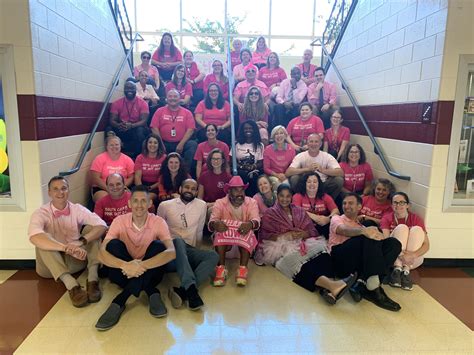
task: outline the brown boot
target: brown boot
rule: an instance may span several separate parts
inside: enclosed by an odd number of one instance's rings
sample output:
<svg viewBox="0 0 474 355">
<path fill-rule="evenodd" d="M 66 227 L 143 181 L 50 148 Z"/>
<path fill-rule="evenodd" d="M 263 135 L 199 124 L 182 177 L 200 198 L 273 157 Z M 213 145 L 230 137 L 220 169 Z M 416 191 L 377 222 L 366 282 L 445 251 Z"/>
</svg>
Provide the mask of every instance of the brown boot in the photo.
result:
<svg viewBox="0 0 474 355">
<path fill-rule="evenodd" d="M 76 307 L 83 307 L 87 305 L 88 303 L 88 296 L 86 292 L 79 285 L 77 286 L 76 286 L 70 290 L 68 292 L 73 305 Z"/>
<path fill-rule="evenodd" d="M 99 286 L 99 282 L 97 281 L 88 281 L 87 284 L 87 292 L 88 300 L 90 303 L 94 303 L 99 302 L 102 296 L 102 293 Z"/>
</svg>

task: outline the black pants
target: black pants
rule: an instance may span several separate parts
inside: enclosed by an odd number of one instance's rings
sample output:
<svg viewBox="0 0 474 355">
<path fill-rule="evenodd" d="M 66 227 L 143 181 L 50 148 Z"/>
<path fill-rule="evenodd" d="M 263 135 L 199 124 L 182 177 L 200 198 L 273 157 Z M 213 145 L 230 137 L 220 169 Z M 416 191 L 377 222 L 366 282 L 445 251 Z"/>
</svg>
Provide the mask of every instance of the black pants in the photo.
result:
<svg viewBox="0 0 474 355">
<path fill-rule="evenodd" d="M 298 116 L 299 114 L 298 106 L 297 105 L 293 105 L 291 109 L 287 109 L 283 104 L 276 104 L 274 107 L 274 112 L 271 126 L 272 128 L 278 125 L 283 125 L 281 126 L 287 127 L 289 122 L 294 118 Z"/>
<path fill-rule="evenodd" d="M 361 236 L 351 238 L 343 243 L 333 247 L 331 253 L 335 269 L 336 275 L 342 278 L 347 276 L 357 270 L 360 279 L 366 280 L 369 276 L 379 275 L 382 279 L 384 275 L 387 275 L 391 267 L 401 251 L 401 244 L 396 238 L 388 238 L 381 241 L 374 240 Z"/>
<path fill-rule="evenodd" d="M 128 152 L 132 153 L 133 158 L 140 154 L 142 150 L 142 146 L 143 142 L 149 133 L 149 129 L 144 126 L 138 126 L 140 127 L 132 128 L 125 132 L 120 131 L 112 127 L 107 127 L 105 131 L 114 131 L 117 136 L 122 140 L 124 147 L 124 152 Z"/>
<path fill-rule="evenodd" d="M 129 279 L 124 275 L 122 273 L 122 269 L 109 267 L 109 274 L 108 274 L 110 281 L 127 290 L 136 297 L 138 297 L 141 291 L 151 287 L 156 287 L 161 281 L 165 271 L 164 266 L 150 269 L 143 274 L 141 276 Z M 107 243 L 106 249 L 109 253 L 118 258 L 125 261 L 129 261 L 133 260 L 128 251 L 125 244 L 121 241 L 117 239 L 113 239 Z M 166 248 L 161 241 L 154 240 L 148 247 L 143 260 L 149 259 L 166 250 Z"/>
<path fill-rule="evenodd" d="M 321 276 L 325 276 L 331 279 L 334 275 L 333 268 L 331 257 L 328 253 L 323 253 L 305 263 L 301 268 L 300 272 L 293 278 L 293 282 L 306 289 L 311 292 L 315 291 L 316 287 L 315 283 Z"/>
</svg>

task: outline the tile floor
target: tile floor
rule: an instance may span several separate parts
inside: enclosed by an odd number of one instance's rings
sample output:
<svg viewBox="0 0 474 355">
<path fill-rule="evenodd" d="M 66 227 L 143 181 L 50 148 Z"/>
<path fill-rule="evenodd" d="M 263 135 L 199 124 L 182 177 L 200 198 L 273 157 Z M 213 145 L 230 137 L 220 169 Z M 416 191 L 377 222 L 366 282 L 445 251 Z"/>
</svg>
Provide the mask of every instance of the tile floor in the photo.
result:
<svg viewBox="0 0 474 355">
<path fill-rule="evenodd" d="M 472 354 L 474 350 L 474 334 L 470 329 L 419 286 L 411 292 L 385 287 L 388 293 L 402 305 L 402 312 L 394 313 L 382 310 L 365 301 L 355 305 L 348 294 L 335 307 L 328 307 L 317 294 L 312 294 L 292 283 L 271 267 L 258 267 L 251 263 L 249 285 L 245 288 L 236 288 L 232 278 L 224 288 L 214 288 L 209 285 L 202 286 L 200 293 L 206 304 L 205 310 L 194 312 L 184 309 L 174 310 L 166 296 L 166 288 L 177 283 L 176 275 L 168 275 L 160 287 L 169 311 L 168 318 L 156 319 L 149 315 L 146 296 L 142 295 L 139 299 L 130 298 L 126 310 L 117 326 L 106 332 L 95 331 L 94 324 L 118 291 L 117 286 L 103 281 L 104 296 L 102 301 L 81 309 L 72 308 L 67 294 L 63 295 L 32 331 L 16 350 L 15 354 L 90 353 L 133 354 L 198 354 L 305 353 L 309 354 L 334 352 L 351 353 L 457 353 Z"/>
</svg>

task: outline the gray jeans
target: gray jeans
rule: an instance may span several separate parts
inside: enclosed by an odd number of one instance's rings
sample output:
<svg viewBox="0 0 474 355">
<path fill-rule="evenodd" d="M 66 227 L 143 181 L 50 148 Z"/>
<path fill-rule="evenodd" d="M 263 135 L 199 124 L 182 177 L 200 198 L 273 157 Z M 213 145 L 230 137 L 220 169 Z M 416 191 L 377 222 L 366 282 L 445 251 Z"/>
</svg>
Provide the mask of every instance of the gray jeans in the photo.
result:
<svg viewBox="0 0 474 355">
<path fill-rule="evenodd" d="M 197 287 L 207 280 L 214 271 L 218 261 L 218 254 L 212 250 L 201 250 L 187 244 L 180 237 L 172 240 L 176 251 L 176 259 L 166 265 L 166 271 L 169 272 L 176 271 L 178 274 L 181 281 L 181 286 L 185 289 L 189 288 L 193 283 Z"/>
</svg>

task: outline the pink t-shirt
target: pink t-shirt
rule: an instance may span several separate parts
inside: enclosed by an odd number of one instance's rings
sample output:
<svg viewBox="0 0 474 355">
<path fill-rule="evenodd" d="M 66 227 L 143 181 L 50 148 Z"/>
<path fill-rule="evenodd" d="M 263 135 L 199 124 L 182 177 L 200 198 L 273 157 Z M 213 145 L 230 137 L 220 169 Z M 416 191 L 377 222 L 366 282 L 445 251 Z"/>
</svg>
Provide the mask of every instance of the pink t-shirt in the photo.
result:
<svg viewBox="0 0 474 355">
<path fill-rule="evenodd" d="M 354 192 L 362 192 L 366 186 L 366 182 L 371 182 L 373 179 L 373 173 L 370 165 L 367 163 L 360 164 L 355 167 L 352 167 L 348 164 L 350 163 L 342 162 L 339 164 L 344 172 L 344 183 L 343 187 L 349 191 Z"/>
<path fill-rule="evenodd" d="M 339 152 L 339 150 L 341 146 L 343 141 L 349 141 L 350 139 L 350 132 L 349 128 L 341 125 L 336 135 L 331 127 L 324 132 L 324 142 L 328 142 L 328 150 L 331 151 Z"/>
<path fill-rule="evenodd" d="M 141 154 L 136 157 L 134 171 L 141 170 L 142 174 L 142 179 L 141 177 L 142 182 L 151 183 L 153 184 L 157 182 L 160 174 L 160 170 L 163 162 L 166 158 L 166 155 L 164 154 L 160 157 L 155 158 L 151 158 Z"/>
<path fill-rule="evenodd" d="M 218 81 L 217 82 L 217 78 L 215 74 L 212 73 L 207 75 L 206 76 L 203 81 L 203 90 L 205 94 L 207 93 L 209 85 L 212 83 L 216 83 L 220 88 L 222 92 L 224 99 L 228 100 L 229 96 L 229 86 L 228 82 Z"/>
<path fill-rule="evenodd" d="M 125 214 L 131 212 L 131 208 L 127 205 L 132 192 L 126 191 L 120 199 L 112 199 L 110 195 L 106 195 L 97 201 L 94 208 L 94 213 L 101 217 L 109 226 L 117 216 Z"/>
<path fill-rule="evenodd" d="M 187 83 L 183 86 L 179 85 L 177 86 L 171 81 L 170 81 L 166 84 L 165 89 L 166 93 L 172 89 L 176 89 L 179 93 L 180 95 L 180 99 L 184 99 L 187 96 L 192 96 L 192 85 L 189 83 Z"/>
<path fill-rule="evenodd" d="M 268 56 L 272 53 L 270 52 L 272 52 L 270 48 L 266 47 L 264 51 L 263 52 L 259 52 L 255 51 L 252 53 L 252 63 L 257 64 L 266 64 Z"/>
<path fill-rule="evenodd" d="M 140 97 L 137 96 L 131 101 L 123 97 L 112 103 L 110 110 L 110 113 L 117 114 L 121 121 L 126 122 L 132 122 L 132 123 L 140 121 L 140 115 L 146 113 L 148 116 L 149 112 L 149 108 L 147 103 Z"/>
<path fill-rule="evenodd" d="M 218 126 L 222 126 L 229 120 L 230 116 L 230 104 L 225 100 L 224 105 L 220 110 L 215 106 L 211 109 L 206 108 L 204 100 L 202 100 L 197 106 L 194 112 L 196 114 L 202 114 L 202 120 L 207 124 L 213 123 Z"/>
<path fill-rule="evenodd" d="M 158 109 L 153 116 L 150 126 L 151 128 L 155 128 L 159 130 L 160 135 L 165 142 L 180 142 L 188 129 L 195 129 L 195 123 L 193 115 L 190 111 L 185 108 L 181 107 L 176 111 L 171 111 L 167 105 Z M 173 137 L 172 133 L 173 127 L 175 131 L 175 135 Z"/>
<path fill-rule="evenodd" d="M 266 99 L 270 96 L 270 92 L 267 86 L 263 82 L 259 80 L 255 80 L 253 84 L 248 82 L 246 79 L 238 84 L 237 85 L 234 90 L 233 95 L 238 98 L 239 102 L 243 103 L 244 101 L 248 91 L 249 91 L 250 87 L 255 86 L 259 88 L 261 92 L 263 98 Z"/>
<path fill-rule="evenodd" d="M 310 198 L 306 195 L 302 196 L 299 192 L 293 196 L 292 202 L 297 206 L 302 207 L 306 211 L 316 214 L 316 215 L 329 216 L 332 210 L 337 209 L 337 206 L 331 196 L 327 194 L 323 194 L 322 198 Z"/>
<path fill-rule="evenodd" d="M 214 202 L 218 199 L 222 198 L 226 196 L 226 194 L 223 189 L 225 184 L 229 182 L 232 176 L 225 171 L 218 175 L 214 174 L 214 172 L 207 170 L 201 174 L 197 182 L 204 187 L 204 193 L 203 200 L 207 202 Z"/>
<path fill-rule="evenodd" d="M 148 70 L 146 70 L 148 74 L 155 82 L 156 84 L 159 80 L 159 72 L 157 68 L 155 66 L 151 65 L 148 68 Z M 139 65 L 134 67 L 133 74 L 135 78 L 138 78 L 140 72 L 144 70 L 142 64 Z"/>
<path fill-rule="evenodd" d="M 266 146 L 263 155 L 263 165 L 265 174 L 270 175 L 273 173 L 285 173 L 287 169 L 291 163 L 297 152 L 287 143 L 285 149 L 281 150 L 276 149 L 274 144 Z"/>
<path fill-rule="evenodd" d="M 417 215 L 413 213 L 409 212 L 407 217 L 402 219 L 396 219 L 393 211 L 392 212 L 385 214 L 381 220 L 380 227 L 382 230 L 387 229 L 391 232 L 394 230 L 397 225 L 402 224 L 406 225 L 410 228 L 416 226 L 421 227 L 426 234 L 426 230 L 423 219 Z"/>
<path fill-rule="evenodd" d="M 271 69 L 267 67 L 263 67 L 259 72 L 258 79 L 267 85 L 269 89 L 272 85 L 281 83 L 282 80 L 287 79 L 287 75 L 284 70 L 284 69 L 280 67 L 272 69 Z"/>
<path fill-rule="evenodd" d="M 324 125 L 321 119 L 317 115 L 313 115 L 306 120 L 302 120 L 301 116 L 296 117 L 290 121 L 287 127 L 288 134 L 290 135 L 294 143 L 300 146 L 303 139 L 306 145 L 306 143 L 309 135 L 315 133 L 324 133 Z"/>
<path fill-rule="evenodd" d="M 123 153 L 122 152 L 117 160 L 112 160 L 107 152 L 104 152 L 96 156 L 92 163 L 90 170 L 101 173 L 100 178 L 105 182 L 107 178 L 110 174 L 117 173 L 121 175 L 126 179 L 134 173 L 134 163 L 132 159 Z"/>
<path fill-rule="evenodd" d="M 203 162 L 202 163 L 202 167 L 201 172 L 202 173 L 208 170 L 206 162 L 208 156 L 211 151 L 216 148 L 220 149 L 224 154 L 225 158 L 229 156 L 229 148 L 226 143 L 223 142 L 218 140 L 216 145 L 210 145 L 208 141 L 205 141 L 199 144 L 196 151 L 194 158 L 194 160 Z"/>
<path fill-rule="evenodd" d="M 389 200 L 382 204 L 379 204 L 374 196 L 369 195 L 369 196 L 362 196 L 363 203 L 362 204 L 362 208 L 359 213 L 359 215 L 364 215 L 375 218 L 380 219 L 384 216 L 383 215 L 392 211 L 391 204 Z"/>
<path fill-rule="evenodd" d="M 241 63 L 240 54 L 240 52 L 238 51 L 231 51 L 230 56 L 231 54 L 231 69 L 234 69 L 235 66 Z"/>
<path fill-rule="evenodd" d="M 179 49 L 175 47 L 175 52 L 174 56 L 171 56 L 170 51 L 166 49 L 165 48 L 164 54 L 163 56 L 159 55 L 159 49 L 157 48 L 153 54 L 152 59 L 159 62 L 177 62 L 182 61 L 182 55 Z"/>
<path fill-rule="evenodd" d="M 167 240 L 171 240 L 171 238 L 167 224 L 161 217 L 148 213 L 147 221 L 139 232 L 132 224 L 132 213 L 128 213 L 128 214 L 117 216 L 113 221 L 105 238 L 105 240 L 118 239 L 125 243 L 128 253 L 135 259 L 141 259 L 143 258 L 148 247 L 155 240 L 159 240 L 163 241 Z"/>
<path fill-rule="evenodd" d="M 77 241 L 81 235 L 80 233 L 81 229 L 84 225 L 99 226 L 97 225 L 106 226 L 105 222 L 97 215 L 93 213 L 81 205 L 68 202 L 67 208 L 69 208 L 70 213 L 66 216 L 54 217 L 54 212 L 58 210 L 49 202 L 33 212 L 28 229 L 28 237 L 42 233 L 48 233 L 56 240 L 62 243 L 66 244 L 70 242 Z"/>
<path fill-rule="evenodd" d="M 356 221 L 350 219 L 344 215 L 340 216 L 336 215 L 331 218 L 330 226 L 330 230 L 328 243 L 328 247 L 331 251 L 332 247 L 341 244 L 351 238 L 336 233 L 337 229 L 340 225 L 346 225 L 350 227 L 355 227 L 353 228 L 361 227 L 361 224 Z"/>
</svg>

